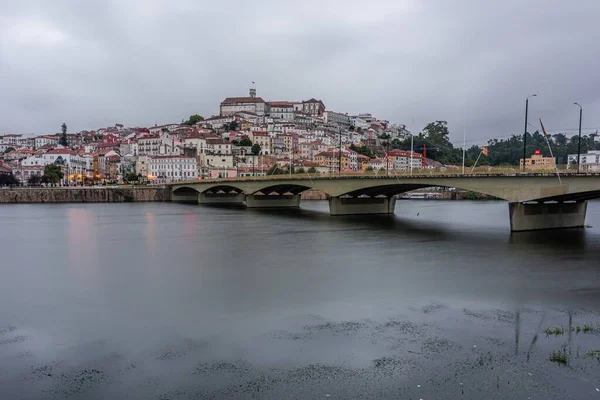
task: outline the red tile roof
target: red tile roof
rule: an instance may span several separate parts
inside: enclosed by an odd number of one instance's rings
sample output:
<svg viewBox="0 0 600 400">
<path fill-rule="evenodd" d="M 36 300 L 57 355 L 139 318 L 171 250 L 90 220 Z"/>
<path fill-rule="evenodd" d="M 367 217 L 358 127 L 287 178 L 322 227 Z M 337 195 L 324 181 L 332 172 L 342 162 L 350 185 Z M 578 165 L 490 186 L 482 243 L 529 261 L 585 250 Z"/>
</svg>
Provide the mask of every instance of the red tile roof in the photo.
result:
<svg viewBox="0 0 600 400">
<path fill-rule="evenodd" d="M 207 144 L 230 144 L 229 142 L 224 140 L 220 138 L 207 138 L 206 140 Z"/>
<path fill-rule="evenodd" d="M 389 151 L 388 155 L 391 157 L 410 157 L 410 153 L 409 151 L 405 151 L 393 150 L 394 151 Z M 423 157 L 422 154 L 418 153 L 413 153 L 413 158 L 421 158 Z"/>
<path fill-rule="evenodd" d="M 49 150 L 44 154 L 53 154 L 64 155 L 62 154 L 76 155 L 77 153 L 69 149 L 65 148 L 61 149 L 53 149 Z"/>
<path fill-rule="evenodd" d="M 286 101 L 274 101 L 269 103 L 271 107 L 293 107 L 293 103 Z"/>
<path fill-rule="evenodd" d="M 184 158 L 189 159 L 189 158 L 193 159 L 193 157 L 189 157 L 182 155 L 152 155 L 147 157 L 154 159 L 158 159 L 177 158 Z"/>
<path fill-rule="evenodd" d="M 240 103 L 265 103 L 265 101 L 260 97 L 228 97 L 220 104 L 223 105 L 233 104 Z"/>
</svg>

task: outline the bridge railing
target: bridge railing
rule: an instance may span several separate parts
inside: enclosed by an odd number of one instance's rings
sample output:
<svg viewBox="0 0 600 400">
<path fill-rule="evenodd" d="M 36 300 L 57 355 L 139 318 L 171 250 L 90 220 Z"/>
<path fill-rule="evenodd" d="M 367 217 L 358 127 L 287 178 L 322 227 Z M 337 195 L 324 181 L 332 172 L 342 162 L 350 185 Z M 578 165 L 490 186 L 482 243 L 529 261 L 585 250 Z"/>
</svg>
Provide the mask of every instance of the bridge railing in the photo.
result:
<svg viewBox="0 0 600 400">
<path fill-rule="evenodd" d="M 400 178 L 405 179 L 409 178 L 440 177 L 470 177 L 474 176 L 481 177 L 506 176 L 556 176 L 556 170 L 552 168 L 545 169 L 528 170 L 524 172 L 519 167 L 498 167 L 482 166 L 475 168 L 472 172 L 468 167 L 463 175 L 461 168 L 436 168 L 416 169 L 411 172 L 402 170 L 390 170 L 358 171 L 354 172 L 308 173 L 308 172 L 289 174 L 264 175 L 224 178 L 205 178 L 192 181 L 186 181 L 172 182 L 171 185 L 176 184 L 186 184 L 204 182 L 231 182 L 250 181 L 289 180 L 315 180 L 349 178 L 389 179 Z M 570 176 L 574 175 L 583 176 L 600 176 L 600 174 L 594 173 L 585 173 L 575 174 L 573 169 L 567 169 L 563 168 L 559 168 L 560 175 Z"/>
</svg>

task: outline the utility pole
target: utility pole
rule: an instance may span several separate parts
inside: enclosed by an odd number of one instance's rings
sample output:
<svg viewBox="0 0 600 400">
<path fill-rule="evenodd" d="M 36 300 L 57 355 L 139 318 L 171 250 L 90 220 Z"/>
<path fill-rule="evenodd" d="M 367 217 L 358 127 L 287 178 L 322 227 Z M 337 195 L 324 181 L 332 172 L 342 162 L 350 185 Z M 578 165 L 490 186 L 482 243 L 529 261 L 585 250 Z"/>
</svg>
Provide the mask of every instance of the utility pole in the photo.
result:
<svg viewBox="0 0 600 400">
<path fill-rule="evenodd" d="M 413 163 L 414 145 L 414 130 L 415 126 L 414 121 L 414 117 L 412 117 L 412 126 L 411 128 L 413 131 L 411 131 L 411 144 L 410 163 L 410 174 L 412 177 L 413 173 Z"/>
<path fill-rule="evenodd" d="M 342 157 L 341 153 L 342 143 L 342 130 L 343 129 L 339 128 L 339 140 L 338 159 L 338 169 L 339 175 L 341 175 L 342 165 Z"/>
<path fill-rule="evenodd" d="M 465 167 L 466 149 L 466 122 L 464 122 L 463 125 L 463 152 L 462 169 L 462 173 L 464 176 L 465 171 Z"/>
<path fill-rule="evenodd" d="M 530 97 L 535 97 L 538 95 L 536 94 L 532 94 L 526 98 L 525 122 L 525 126 L 523 138 L 524 145 L 523 152 L 523 167 L 522 169 L 524 173 L 525 171 L 526 162 L 525 164 L 526 157 L 526 143 L 527 135 L 528 115 L 528 102 Z"/>
<path fill-rule="evenodd" d="M 580 172 L 580 165 L 581 145 L 581 139 L 582 119 L 582 106 L 577 103 L 573 103 L 576 105 L 580 107 L 579 124 L 578 145 L 577 166 L 577 174 L 581 173 Z"/>
</svg>

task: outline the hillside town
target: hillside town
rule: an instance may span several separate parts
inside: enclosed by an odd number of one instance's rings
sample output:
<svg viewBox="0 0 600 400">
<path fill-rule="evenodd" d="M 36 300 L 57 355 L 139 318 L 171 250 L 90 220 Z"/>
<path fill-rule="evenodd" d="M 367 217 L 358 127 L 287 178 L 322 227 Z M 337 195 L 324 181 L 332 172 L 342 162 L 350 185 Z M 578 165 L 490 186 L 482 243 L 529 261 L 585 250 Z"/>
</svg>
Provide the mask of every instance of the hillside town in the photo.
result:
<svg viewBox="0 0 600 400">
<path fill-rule="evenodd" d="M 368 113 L 352 115 L 327 109 L 323 101 L 313 98 L 302 101 L 267 101 L 257 96 L 255 88 L 251 88 L 247 97 L 228 97 L 221 101 L 218 115 L 207 118 L 192 114 L 187 121 L 143 127 L 126 127 L 122 124 L 74 133 L 67 132 L 67 125 L 63 124 L 62 133 L 37 135 L 20 133 L 7 133 L 0 136 L 0 174 L 10 174 L 21 184 L 36 184 L 41 182 L 50 165 L 62 172 L 58 183 L 63 186 L 89 184 L 135 182 L 149 184 L 165 184 L 175 181 L 214 178 L 227 178 L 285 173 L 325 174 L 330 173 L 358 173 L 364 171 L 403 171 L 427 167 L 427 161 L 421 153 L 402 150 L 390 150 L 389 144 L 393 139 L 403 140 L 411 135 L 406 126 L 379 119 Z"/>
</svg>

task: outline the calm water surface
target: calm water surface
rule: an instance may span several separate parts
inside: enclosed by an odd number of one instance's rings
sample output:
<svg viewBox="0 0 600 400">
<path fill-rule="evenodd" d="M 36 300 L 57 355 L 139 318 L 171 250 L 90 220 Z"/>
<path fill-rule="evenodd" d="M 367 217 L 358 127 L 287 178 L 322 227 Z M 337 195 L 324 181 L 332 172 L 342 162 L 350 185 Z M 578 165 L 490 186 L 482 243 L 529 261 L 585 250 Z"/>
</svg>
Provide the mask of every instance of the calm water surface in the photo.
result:
<svg viewBox="0 0 600 400">
<path fill-rule="evenodd" d="M 0 209 L 0 399 L 117 398 L 164 399 L 397 398 L 600 399 L 600 359 L 586 353 L 600 347 L 600 203 L 589 203 L 586 229 L 510 234 L 506 202 L 398 201 L 395 217 L 329 217 L 326 202 L 304 202 L 300 211 L 278 212 L 168 204 L 3 205 Z M 564 349 L 569 355 L 567 366 L 549 361 L 550 352 Z M 568 334 L 569 314 L 574 325 L 593 324 L 593 331 Z M 545 336 L 543 327 L 564 327 L 563 335 Z"/>
</svg>

